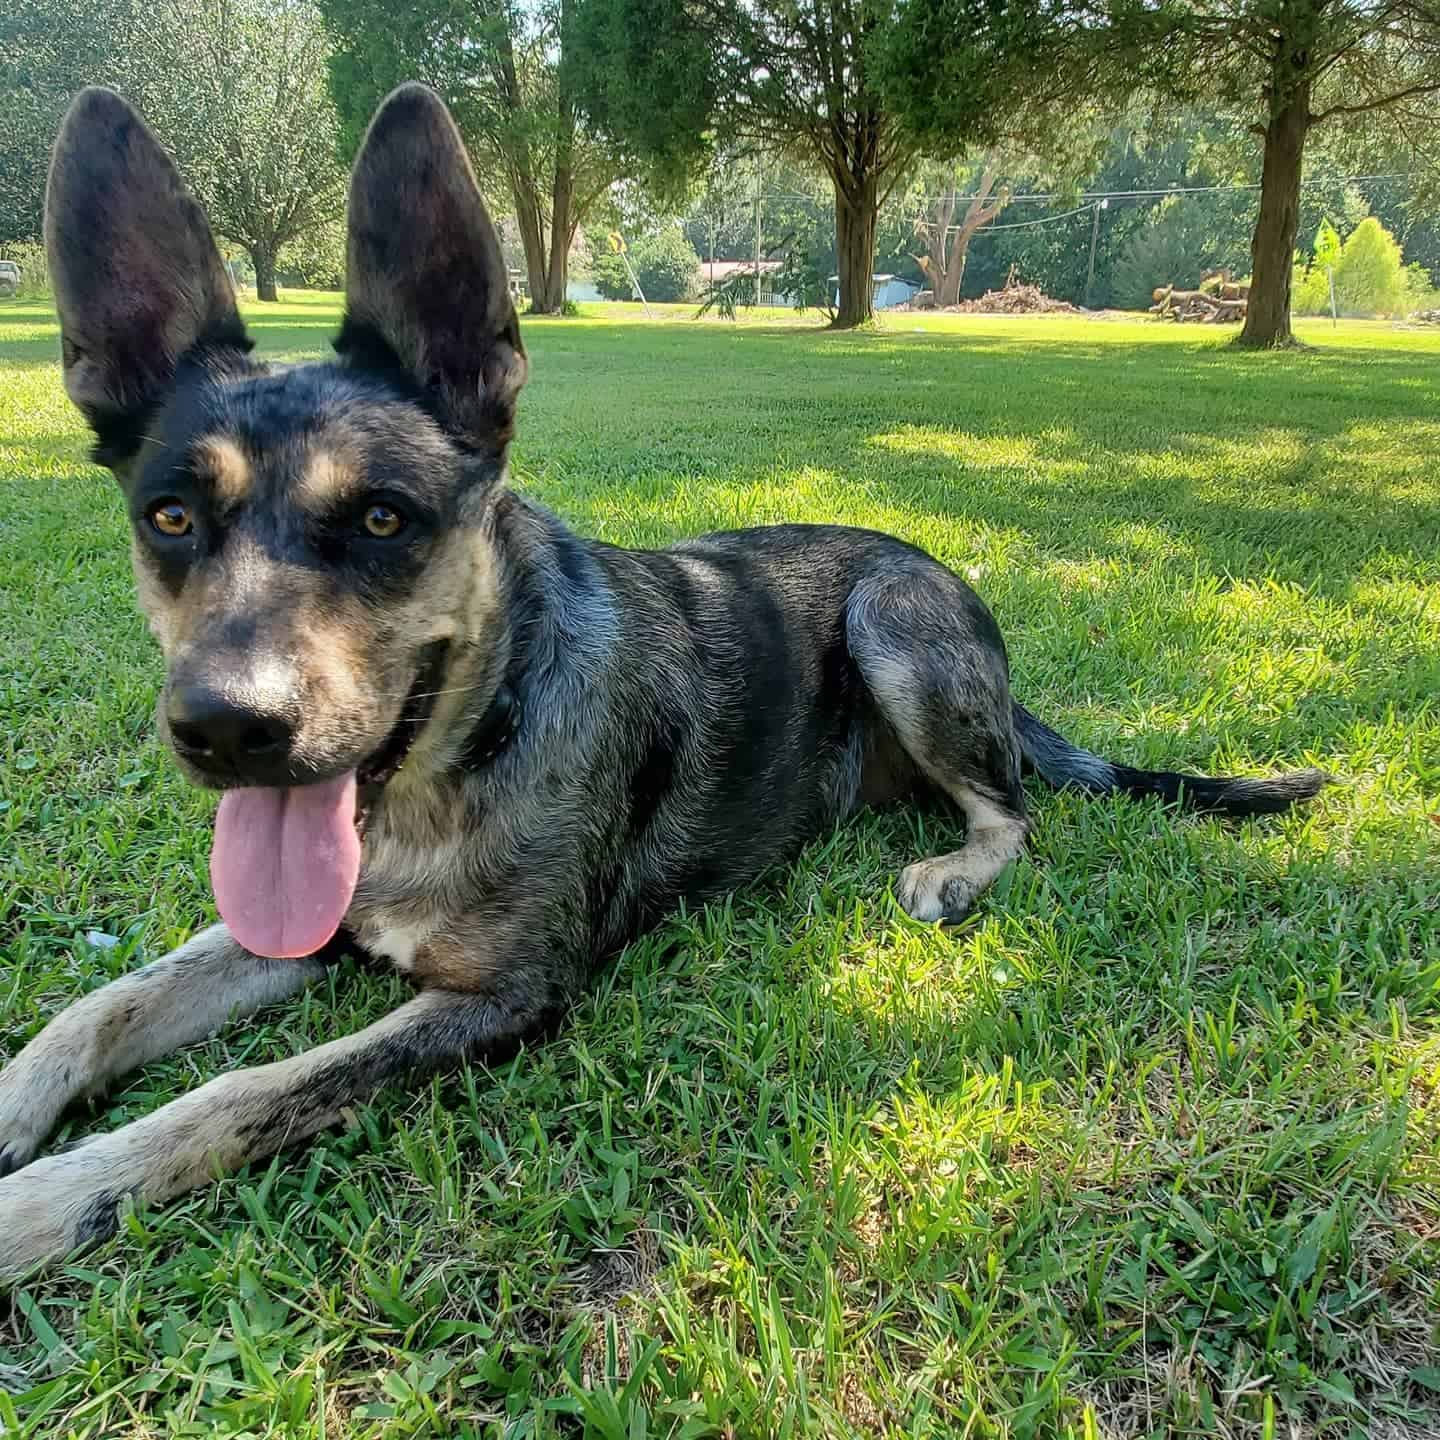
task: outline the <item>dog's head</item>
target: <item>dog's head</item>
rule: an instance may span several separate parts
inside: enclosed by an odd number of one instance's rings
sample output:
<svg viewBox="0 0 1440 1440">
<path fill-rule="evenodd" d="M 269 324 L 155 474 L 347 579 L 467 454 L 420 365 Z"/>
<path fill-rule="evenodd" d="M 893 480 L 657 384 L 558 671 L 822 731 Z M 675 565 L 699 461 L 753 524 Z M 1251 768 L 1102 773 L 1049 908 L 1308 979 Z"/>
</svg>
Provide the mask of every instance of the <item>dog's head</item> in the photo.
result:
<svg viewBox="0 0 1440 1440">
<path fill-rule="evenodd" d="M 526 365 L 500 248 L 454 124 L 434 93 L 413 84 L 396 91 L 375 115 L 355 166 L 350 193 L 346 310 L 333 362 L 273 371 L 256 361 L 206 218 L 142 119 L 112 91 L 85 90 L 70 108 L 55 146 L 47 191 L 46 236 L 61 325 L 65 387 L 96 433 L 96 458 L 115 472 L 128 505 L 140 599 L 168 663 L 158 722 L 184 770 L 197 783 L 229 792 L 222 804 L 212 871 L 222 911 L 248 947 L 279 955 L 317 949 L 348 906 L 360 849 L 353 818 L 366 787 L 385 783 L 424 728 L 454 646 L 481 638 L 494 587 L 482 538 L 503 470 Z M 313 922 L 294 912 L 234 922 L 290 871 L 319 896 Z"/>
</svg>

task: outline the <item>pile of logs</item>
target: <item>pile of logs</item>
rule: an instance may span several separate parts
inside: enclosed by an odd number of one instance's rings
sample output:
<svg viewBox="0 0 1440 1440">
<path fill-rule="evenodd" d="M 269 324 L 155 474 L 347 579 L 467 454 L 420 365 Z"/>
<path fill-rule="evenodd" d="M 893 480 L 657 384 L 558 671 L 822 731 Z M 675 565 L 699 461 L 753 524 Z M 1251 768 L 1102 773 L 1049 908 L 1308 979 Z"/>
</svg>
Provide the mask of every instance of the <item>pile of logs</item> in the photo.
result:
<svg viewBox="0 0 1440 1440">
<path fill-rule="evenodd" d="M 1198 290 L 1177 289 L 1174 285 L 1154 289 L 1150 312 L 1161 319 L 1171 319 L 1178 323 L 1237 323 L 1245 320 L 1250 284 L 1232 282 L 1226 274 L 1205 276 Z"/>
</svg>

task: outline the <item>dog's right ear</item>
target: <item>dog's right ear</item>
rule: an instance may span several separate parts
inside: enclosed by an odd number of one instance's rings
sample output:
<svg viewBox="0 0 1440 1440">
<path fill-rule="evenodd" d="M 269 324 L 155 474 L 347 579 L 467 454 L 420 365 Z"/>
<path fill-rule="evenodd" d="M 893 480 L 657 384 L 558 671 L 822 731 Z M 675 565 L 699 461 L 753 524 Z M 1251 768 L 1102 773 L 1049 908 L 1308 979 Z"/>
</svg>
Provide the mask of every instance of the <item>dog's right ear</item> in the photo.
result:
<svg viewBox="0 0 1440 1440">
<path fill-rule="evenodd" d="M 200 344 L 250 349 L 232 288 L 203 211 L 186 190 L 173 163 L 135 110 L 114 91 L 88 87 L 72 102 L 54 145 L 46 193 L 45 239 L 61 329 L 63 371 L 67 392 L 97 433 L 96 460 L 115 469 L 140 447 L 146 420 L 173 381 L 180 357 Z"/>
</svg>

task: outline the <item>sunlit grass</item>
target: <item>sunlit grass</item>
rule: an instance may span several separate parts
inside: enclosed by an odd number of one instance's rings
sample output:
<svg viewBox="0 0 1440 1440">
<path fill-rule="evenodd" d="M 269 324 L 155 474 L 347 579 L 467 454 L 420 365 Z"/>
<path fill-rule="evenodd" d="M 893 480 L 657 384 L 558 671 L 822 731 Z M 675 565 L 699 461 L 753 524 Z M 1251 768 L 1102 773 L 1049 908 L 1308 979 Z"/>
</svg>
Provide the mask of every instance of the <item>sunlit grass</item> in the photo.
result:
<svg viewBox="0 0 1440 1440">
<path fill-rule="evenodd" d="M 637 545 L 734 524 L 816 519 L 879 526 L 932 549 L 986 595 L 1007 634 L 1019 697 L 1077 738 L 1130 763 L 1250 771 L 1319 763 L 1339 782 L 1304 813 L 1246 827 L 1182 818 L 1151 805 L 1035 794 L 1032 850 L 957 933 L 917 926 L 898 913 L 888 887 L 906 860 L 955 845 L 952 821 L 903 813 L 868 818 L 816 843 L 797 865 L 725 904 L 673 920 L 625 954 L 559 1038 L 510 1066 L 391 1093 L 315 1147 L 131 1221 L 119 1240 L 32 1288 L 0 1316 L 0 1425 L 14 1435 L 1028 1436 L 1440 1434 L 1434 1274 L 1440 1258 L 1440 708 L 1440 336 L 1379 325 L 1301 322 L 1308 353 L 1237 355 L 1212 331 L 1114 320 L 895 316 L 857 337 L 787 314 L 694 324 L 689 308 L 598 307 L 526 327 L 534 378 L 523 400 L 515 479 L 590 534 Z M 158 660 L 134 612 L 119 492 L 84 460 L 85 438 L 58 382 L 54 325 L 41 306 L 0 305 L 0 1029 L 12 1052 L 58 1007 L 206 923 L 210 801 L 182 786 L 151 733 Z M 286 1055 L 374 1018 L 406 992 L 398 978 L 343 969 L 318 993 L 147 1070 L 69 1125 L 65 1138 L 134 1118 L 218 1070 Z M 250 312 L 261 351 L 288 360 L 322 353 L 338 317 L 336 297 L 297 294 Z M 84 943 L 93 928 L 122 937 L 113 951 Z"/>
</svg>

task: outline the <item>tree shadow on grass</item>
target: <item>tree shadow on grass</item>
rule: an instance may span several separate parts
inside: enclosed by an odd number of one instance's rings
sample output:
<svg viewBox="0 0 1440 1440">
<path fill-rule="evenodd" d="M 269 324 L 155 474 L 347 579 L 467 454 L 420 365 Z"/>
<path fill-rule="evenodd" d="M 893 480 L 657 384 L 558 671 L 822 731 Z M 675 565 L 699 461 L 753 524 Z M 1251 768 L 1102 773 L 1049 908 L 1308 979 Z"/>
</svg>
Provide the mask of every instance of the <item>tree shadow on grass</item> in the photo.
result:
<svg viewBox="0 0 1440 1440">
<path fill-rule="evenodd" d="M 1177 557 L 1226 574 L 1257 575 L 1340 590 L 1376 555 L 1423 569 L 1440 551 L 1440 493 L 1426 477 L 1440 448 L 1440 425 L 1420 418 L 1440 410 L 1440 380 L 1432 357 L 1367 351 L 1263 359 L 1210 347 L 1195 350 L 1140 343 L 1026 345 L 1012 336 L 832 337 L 789 331 L 666 335 L 663 372 L 631 386 L 623 336 L 593 327 L 536 347 L 533 385 L 521 409 L 519 454 L 546 494 L 585 529 L 596 521 L 612 531 L 627 510 L 641 520 L 672 490 L 683 489 L 686 505 L 663 507 L 685 532 L 727 524 L 736 494 L 755 485 L 783 492 L 783 476 L 813 472 L 831 481 L 797 494 L 794 518 L 850 519 L 877 510 L 1019 531 L 1044 551 L 1140 561 L 1128 532 L 1138 526 L 1166 539 Z M 604 356 L 613 387 L 584 394 L 583 374 Z M 654 526 L 633 526 L 653 541 Z"/>
</svg>

